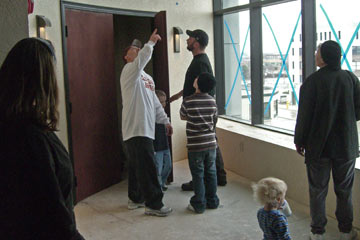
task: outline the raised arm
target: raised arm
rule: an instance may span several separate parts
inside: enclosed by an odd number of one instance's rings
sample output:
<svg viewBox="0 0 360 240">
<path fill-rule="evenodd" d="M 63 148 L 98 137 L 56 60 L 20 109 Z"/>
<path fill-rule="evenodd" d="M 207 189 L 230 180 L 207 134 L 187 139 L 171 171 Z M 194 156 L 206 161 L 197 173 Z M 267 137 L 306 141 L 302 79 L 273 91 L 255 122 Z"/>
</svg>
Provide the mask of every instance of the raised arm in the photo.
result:
<svg viewBox="0 0 360 240">
<path fill-rule="evenodd" d="M 139 52 L 138 55 L 131 64 L 139 70 L 143 70 L 147 64 L 150 60 L 152 55 L 153 49 L 153 48 L 160 39 L 161 41 L 161 38 L 159 34 L 157 34 L 157 29 L 155 29 L 153 33 L 151 35 L 149 39 L 149 40 Z"/>
</svg>

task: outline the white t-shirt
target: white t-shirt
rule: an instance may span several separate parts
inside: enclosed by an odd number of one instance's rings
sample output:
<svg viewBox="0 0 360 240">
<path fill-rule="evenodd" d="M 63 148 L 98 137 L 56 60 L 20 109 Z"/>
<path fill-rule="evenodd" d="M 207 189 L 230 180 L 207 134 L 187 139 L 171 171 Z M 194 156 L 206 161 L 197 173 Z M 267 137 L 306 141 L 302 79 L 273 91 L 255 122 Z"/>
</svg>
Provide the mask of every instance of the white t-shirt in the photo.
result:
<svg viewBox="0 0 360 240">
<path fill-rule="evenodd" d="M 122 102 L 123 106 L 122 113 L 122 126 L 123 140 L 125 141 L 133 137 L 139 136 L 146 137 L 153 139 L 155 138 L 155 123 L 170 124 L 169 120 L 155 93 L 155 85 L 152 77 L 143 71 L 144 68 L 151 58 L 153 49 L 155 43 L 149 40 L 139 52 L 134 61 L 126 64 L 123 69 L 120 77 L 120 81 L 122 94 Z"/>
</svg>

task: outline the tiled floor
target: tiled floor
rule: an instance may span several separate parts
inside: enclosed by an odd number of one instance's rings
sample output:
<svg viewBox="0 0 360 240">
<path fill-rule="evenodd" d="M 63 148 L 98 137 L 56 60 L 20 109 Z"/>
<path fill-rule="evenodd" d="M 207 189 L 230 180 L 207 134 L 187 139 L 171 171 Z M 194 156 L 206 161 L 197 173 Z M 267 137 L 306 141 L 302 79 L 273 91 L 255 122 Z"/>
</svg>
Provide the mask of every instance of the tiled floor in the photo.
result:
<svg viewBox="0 0 360 240">
<path fill-rule="evenodd" d="M 165 204 L 171 206 L 174 210 L 170 216 L 163 218 L 144 215 L 144 209 L 127 210 L 127 182 L 124 181 L 100 192 L 80 202 L 75 209 L 78 228 L 87 240 L 186 240 L 199 240 L 203 239 L 210 240 L 262 240 L 262 233 L 257 223 L 256 212 L 260 206 L 253 200 L 251 190 L 247 181 L 234 173 L 228 171 L 228 186 L 218 188 L 218 193 L 222 206 L 215 210 L 208 210 L 203 214 L 195 214 L 185 209 L 192 194 L 191 192 L 183 192 L 180 187 L 182 183 L 190 180 L 190 174 L 186 160 L 174 163 L 174 173 L 175 181 L 170 186 L 164 197 Z M 288 218 L 292 238 L 296 240 L 304 240 L 308 238 L 310 219 L 306 207 L 298 205 L 289 199 L 294 214 Z M 329 218 L 327 227 L 326 240 L 332 240 L 339 239 L 336 220 Z"/>
</svg>

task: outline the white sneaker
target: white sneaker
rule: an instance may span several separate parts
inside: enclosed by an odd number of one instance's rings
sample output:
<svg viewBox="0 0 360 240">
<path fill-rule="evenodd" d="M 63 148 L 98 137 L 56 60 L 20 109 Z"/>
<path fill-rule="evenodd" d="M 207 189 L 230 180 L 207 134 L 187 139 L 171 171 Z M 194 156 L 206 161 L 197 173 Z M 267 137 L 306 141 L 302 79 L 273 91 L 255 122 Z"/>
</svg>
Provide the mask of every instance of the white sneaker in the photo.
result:
<svg viewBox="0 0 360 240">
<path fill-rule="evenodd" d="M 324 240 L 324 234 L 315 234 L 311 232 L 310 231 L 309 239 L 312 240 Z"/>
<path fill-rule="evenodd" d="M 128 202 L 128 209 L 131 210 L 132 210 L 145 207 L 145 204 L 143 203 L 136 203 L 129 199 Z"/>
<path fill-rule="evenodd" d="M 187 207 L 187 209 L 193 212 L 196 212 L 194 208 L 190 203 Z"/>
<path fill-rule="evenodd" d="M 354 229 L 352 229 L 350 233 L 346 233 L 340 232 L 340 240 L 356 240 L 358 235 L 356 230 Z"/>
<path fill-rule="evenodd" d="M 167 216 L 172 212 L 172 208 L 164 206 L 162 208 L 158 210 L 154 209 L 152 209 L 148 207 L 145 208 L 145 214 L 147 215 L 163 217 Z"/>
</svg>

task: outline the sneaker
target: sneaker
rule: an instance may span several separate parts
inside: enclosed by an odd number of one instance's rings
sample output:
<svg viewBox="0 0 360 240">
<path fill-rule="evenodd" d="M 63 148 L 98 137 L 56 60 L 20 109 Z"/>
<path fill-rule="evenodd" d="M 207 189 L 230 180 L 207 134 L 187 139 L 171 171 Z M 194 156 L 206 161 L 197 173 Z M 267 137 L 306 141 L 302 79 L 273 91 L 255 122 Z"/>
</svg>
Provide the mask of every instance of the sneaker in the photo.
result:
<svg viewBox="0 0 360 240">
<path fill-rule="evenodd" d="M 315 234 L 311 232 L 310 233 L 309 239 L 312 240 L 324 240 L 324 234 Z"/>
<path fill-rule="evenodd" d="M 204 213 L 205 209 L 204 211 L 199 211 L 195 210 L 195 208 L 189 203 L 188 207 L 187 208 L 188 210 L 194 212 L 194 213 L 198 213 L 199 214 Z"/>
<path fill-rule="evenodd" d="M 217 179 L 217 185 L 220 186 L 226 186 L 227 182 L 226 178 L 221 178 L 223 179 Z"/>
<path fill-rule="evenodd" d="M 187 209 L 193 212 L 196 212 L 194 208 L 190 203 L 187 207 Z"/>
<path fill-rule="evenodd" d="M 190 182 L 182 184 L 181 188 L 182 188 L 183 191 L 193 191 L 193 183 L 191 180 Z"/>
<path fill-rule="evenodd" d="M 163 186 L 162 187 L 162 191 L 167 191 L 168 189 L 169 188 L 165 185 Z"/>
<path fill-rule="evenodd" d="M 145 207 L 145 204 L 143 203 L 136 203 L 129 199 L 128 202 L 128 209 L 131 210 L 132 210 Z"/>
<path fill-rule="evenodd" d="M 352 229 L 350 233 L 346 233 L 340 232 L 340 240 L 356 240 L 358 235 L 356 230 L 354 229 Z"/>
<path fill-rule="evenodd" d="M 147 215 L 163 217 L 167 216 L 172 212 L 172 208 L 164 206 L 162 208 L 158 210 L 154 209 L 152 209 L 148 207 L 145 208 L 145 214 Z"/>
</svg>

